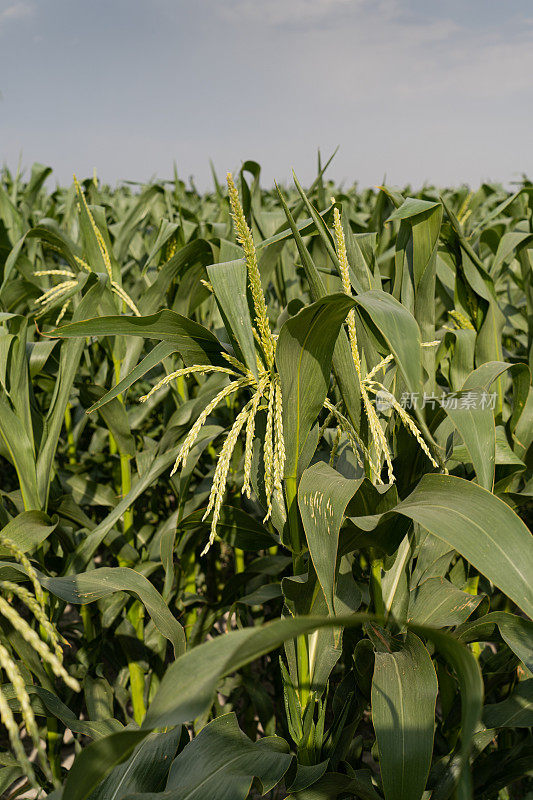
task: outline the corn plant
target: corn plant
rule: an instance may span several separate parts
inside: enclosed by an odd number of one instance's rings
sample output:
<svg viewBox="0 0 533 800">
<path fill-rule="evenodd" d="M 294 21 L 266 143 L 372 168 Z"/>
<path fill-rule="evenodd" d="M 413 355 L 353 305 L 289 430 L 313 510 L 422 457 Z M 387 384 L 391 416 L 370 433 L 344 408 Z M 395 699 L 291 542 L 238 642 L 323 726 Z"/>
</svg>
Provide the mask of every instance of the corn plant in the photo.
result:
<svg viewBox="0 0 533 800">
<path fill-rule="evenodd" d="M 214 191 L 201 195 L 178 178 L 136 188 L 103 186 L 97 177 L 46 193 L 47 170 L 37 164 L 28 181 L 4 171 L 0 193 L 2 278 L 0 431 L 2 467 L 0 637 L 2 743 L 0 785 L 10 798 L 32 785 L 53 800 L 121 798 L 353 798 L 395 800 L 526 798 L 532 789 L 533 725 L 533 545 L 530 532 L 533 428 L 531 259 L 533 194 L 526 180 L 513 195 L 495 185 L 453 190 L 339 189 L 326 180 L 321 162 L 313 185 L 261 189 L 259 164 L 247 160 L 225 189 L 213 170 Z"/>
</svg>

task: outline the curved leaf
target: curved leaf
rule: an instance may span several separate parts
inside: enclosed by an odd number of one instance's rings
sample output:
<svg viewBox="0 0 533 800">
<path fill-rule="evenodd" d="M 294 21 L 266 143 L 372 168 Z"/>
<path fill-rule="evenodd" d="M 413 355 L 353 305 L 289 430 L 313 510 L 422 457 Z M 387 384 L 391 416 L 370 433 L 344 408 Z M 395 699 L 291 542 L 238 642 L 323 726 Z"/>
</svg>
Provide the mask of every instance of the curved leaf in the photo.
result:
<svg viewBox="0 0 533 800">
<path fill-rule="evenodd" d="M 336 340 L 345 317 L 355 303 L 347 295 L 337 294 L 328 296 L 303 309 L 295 316 L 287 320 L 281 329 L 276 350 L 276 363 L 280 375 L 283 401 L 283 421 L 286 455 L 285 475 L 297 476 L 298 462 L 310 433 L 324 402 L 329 383 L 331 362 Z"/>
<path fill-rule="evenodd" d="M 180 353 L 186 365 L 218 363 L 227 366 L 227 362 L 221 359 L 222 346 L 216 337 L 206 327 L 170 310 L 165 309 L 148 316 L 118 316 L 98 317 L 68 324 L 53 331 L 53 335 L 63 338 L 72 338 L 92 336 L 134 336 L 172 342 Z"/>
<path fill-rule="evenodd" d="M 19 550 L 25 553 L 31 552 L 38 548 L 56 528 L 58 523 L 58 517 L 52 519 L 42 512 L 36 511 L 25 511 L 18 515 L 1 529 L 1 536 L 11 540 L 15 543 Z M 10 550 L 0 545 L 0 558 L 11 554 Z"/>
<path fill-rule="evenodd" d="M 86 747 L 74 762 L 68 773 L 62 796 L 64 800 L 86 800 L 97 786 L 111 771 L 114 767 L 127 759 L 138 744 L 149 735 L 149 731 L 128 729 L 116 733 L 96 741 Z"/>
<path fill-rule="evenodd" d="M 281 780 L 291 765 L 293 760 L 284 741 L 275 736 L 262 738 L 254 743 L 240 730 L 234 712 L 218 717 L 204 727 L 198 735 L 185 747 L 172 764 L 165 790 L 157 794 L 141 794 L 137 800 L 218 800 L 222 798 L 230 800 L 246 800 L 255 778 L 260 782 L 262 795 L 272 790 Z"/>
</svg>

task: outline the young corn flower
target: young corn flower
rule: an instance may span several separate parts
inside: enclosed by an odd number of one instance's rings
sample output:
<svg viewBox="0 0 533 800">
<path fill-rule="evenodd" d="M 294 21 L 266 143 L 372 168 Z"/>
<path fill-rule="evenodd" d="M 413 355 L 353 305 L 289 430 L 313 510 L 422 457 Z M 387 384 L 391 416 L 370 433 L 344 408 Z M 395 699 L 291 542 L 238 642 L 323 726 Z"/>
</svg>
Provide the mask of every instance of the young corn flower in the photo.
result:
<svg viewBox="0 0 533 800">
<path fill-rule="evenodd" d="M 223 354 L 228 366 L 194 365 L 176 370 L 162 378 L 140 401 L 145 401 L 161 388 L 177 378 L 192 375 L 225 374 L 230 380 L 204 408 L 189 431 L 183 442 L 170 475 L 186 464 L 188 456 L 209 416 L 221 402 L 244 389 L 251 393 L 251 397 L 241 409 L 226 436 L 216 463 L 215 472 L 204 520 L 212 513 L 209 540 L 201 555 L 207 554 L 215 539 L 233 453 L 240 435 L 244 432 L 244 459 L 243 494 L 250 496 L 253 447 L 257 412 L 266 409 L 266 429 L 264 445 L 264 483 L 266 502 L 265 521 L 270 517 L 275 496 L 281 501 L 285 458 L 283 431 L 281 386 L 279 377 L 275 372 L 275 360 L 276 338 L 271 331 L 259 272 L 257 256 L 252 234 L 247 224 L 232 175 L 227 173 L 228 193 L 237 239 L 242 246 L 254 309 L 253 333 L 257 346 L 257 376 L 241 361 L 227 353 Z"/>
<path fill-rule="evenodd" d="M 347 317 L 348 336 L 353 360 L 360 388 L 363 407 L 368 423 L 375 453 L 375 464 L 370 457 L 370 453 L 364 448 L 363 453 L 377 482 L 381 482 L 379 466 L 384 459 L 387 466 L 388 483 L 392 484 L 395 480 L 393 469 L 391 452 L 377 412 L 369 395 L 385 395 L 391 408 L 396 412 L 401 422 L 414 437 L 433 465 L 438 466 L 415 422 L 389 391 L 375 377 L 391 363 L 394 357 L 391 353 L 383 359 L 363 377 L 358 347 L 355 314 L 352 308 Z M 334 229 L 336 250 L 339 262 L 339 269 L 343 290 L 347 295 L 352 296 L 351 284 L 345 239 L 339 210 L 334 208 Z M 356 439 L 357 447 L 353 446 L 356 431 L 344 416 L 341 426 L 348 435 L 355 453 L 358 458 L 362 443 Z M 330 404 L 327 408 L 339 418 L 339 412 Z M 430 347 L 439 344 L 439 342 L 427 342 L 421 346 Z"/>
<path fill-rule="evenodd" d="M 0 614 L 11 626 L 35 651 L 43 662 L 55 676 L 60 678 L 73 690 L 80 691 L 79 683 L 63 667 L 63 655 L 60 643 L 60 636 L 46 614 L 44 595 L 36 573 L 26 555 L 9 539 L 0 535 L 0 546 L 8 551 L 14 559 L 24 567 L 33 587 L 33 592 L 12 581 L 0 580 Z M 39 732 L 23 676 L 9 649 L 6 642 L 0 642 L 0 668 L 12 686 L 14 694 L 19 703 L 22 720 L 35 748 L 39 763 L 47 779 L 53 780 L 40 737 Z M 0 687 L 0 719 L 6 730 L 14 753 L 29 783 L 35 788 L 39 788 L 32 765 L 27 756 L 20 735 L 19 728 L 5 694 Z M 41 635 L 19 613 L 11 603 L 12 597 L 17 597 L 32 615 L 40 627 Z"/>
<path fill-rule="evenodd" d="M 461 312 L 456 310 L 448 311 L 449 318 L 450 316 L 454 322 L 459 329 L 475 330 L 474 326 L 468 318 Z"/>
<path fill-rule="evenodd" d="M 62 320 L 68 309 L 79 285 L 76 274 L 69 269 L 44 269 L 33 272 L 36 277 L 67 278 L 41 294 L 35 301 L 40 308 L 37 315 L 40 316 L 63 301 L 58 315 L 55 321 L 56 326 Z M 78 198 L 79 205 L 83 207 L 87 215 L 99 249 L 108 277 L 111 290 L 136 316 L 140 316 L 140 312 L 134 302 L 124 289 L 113 278 L 111 261 L 105 241 L 88 205 L 83 191 L 75 175 L 74 182 Z M 90 265 L 82 258 L 74 257 L 81 270 L 93 271 Z M 58 248 L 47 242 L 47 248 L 60 252 Z"/>
</svg>

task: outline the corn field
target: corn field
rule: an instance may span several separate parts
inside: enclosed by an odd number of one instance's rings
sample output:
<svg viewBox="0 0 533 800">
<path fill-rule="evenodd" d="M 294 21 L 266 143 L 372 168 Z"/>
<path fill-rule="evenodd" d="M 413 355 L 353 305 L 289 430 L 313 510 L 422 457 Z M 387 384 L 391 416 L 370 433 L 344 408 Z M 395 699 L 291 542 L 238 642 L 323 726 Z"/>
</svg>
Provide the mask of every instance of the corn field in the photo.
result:
<svg viewBox="0 0 533 800">
<path fill-rule="evenodd" d="M 524 178 L 513 193 L 498 185 L 456 189 L 334 186 L 321 162 L 312 185 L 261 187 L 259 163 L 248 161 L 205 194 L 180 179 L 107 187 L 96 176 L 47 190 L 50 169 L 36 163 L 28 175 L 3 170 L 0 187 L 0 785 L 1 796 L 78 800 L 283 800 L 497 800 L 533 797 L 533 498 L 533 185 Z"/>
</svg>

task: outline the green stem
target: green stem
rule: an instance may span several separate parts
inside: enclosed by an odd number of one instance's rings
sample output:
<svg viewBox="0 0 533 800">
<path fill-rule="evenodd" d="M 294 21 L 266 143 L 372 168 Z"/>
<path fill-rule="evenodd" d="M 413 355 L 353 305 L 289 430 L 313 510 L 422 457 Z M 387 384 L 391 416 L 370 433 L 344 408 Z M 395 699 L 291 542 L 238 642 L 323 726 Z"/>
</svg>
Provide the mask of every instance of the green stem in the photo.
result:
<svg viewBox="0 0 533 800">
<path fill-rule="evenodd" d="M 234 562 L 235 574 L 244 572 L 245 568 L 244 552 L 238 548 L 234 548 Z"/>
<path fill-rule="evenodd" d="M 55 781 L 60 781 L 62 777 L 61 762 L 60 754 L 63 735 L 59 732 L 59 728 L 57 719 L 53 717 L 47 717 L 47 739 L 48 759 L 52 775 Z"/>
<path fill-rule="evenodd" d="M 130 682 L 131 695 L 134 719 L 140 726 L 146 713 L 146 706 L 144 701 L 145 681 L 145 674 L 141 665 L 132 658 L 130 654 L 126 652 Z M 144 641 L 144 605 L 139 601 L 135 601 L 127 612 L 127 617 L 134 629 L 136 636 L 140 641 Z M 132 489 L 130 455 L 119 451 L 120 459 L 121 482 L 120 491 L 122 498 L 126 497 Z M 129 507 L 124 513 L 122 520 L 124 537 L 132 546 L 135 542 L 133 508 Z M 120 381 L 120 360 L 113 358 L 116 382 Z M 110 431 L 110 450 L 113 444 L 117 453 L 118 447 Z M 119 557 L 119 565 L 124 566 L 128 565 Z M 118 395 L 117 399 L 123 405 L 123 395 Z"/>
<path fill-rule="evenodd" d="M 196 561 L 194 548 L 186 556 L 184 555 L 182 559 L 183 570 L 185 574 L 185 592 L 189 594 L 196 594 Z M 197 619 L 197 610 L 193 608 L 186 612 L 185 621 L 185 631 L 188 640 Z"/>
<path fill-rule="evenodd" d="M 294 555 L 299 555 L 301 551 L 302 547 L 300 524 L 297 499 L 297 481 L 296 476 L 288 476 L 285 480 L 285 487 L 288 515 L 290 542 L 291 548 Z"/>
<path fill-rule="evenodd" d="M 52 775 L 54 782 L 58 782 L 62 779 L 61 766 L 61 747 L 63 739 L 63 734 L 60 730 L 58 720 L 52 716 L 46 717 L 46 731 L 48 759 Z M 43 627 L 39 625 L 40 636 L 43 641 L 48 641 L 48 637 L 47 633 Z M 45 671 L 51 681 L 55 680 L 50 666 L 45 663 Z M 48 593 L 45 593 L 45 597 L 48 598 Z"/>
<path fill-rule="evenodd" d="M 477 574 L 469 578 L 465 587 L 465 591 L 473 596 L 476 596 L 478 592 L 479 580 L 479 575 Z M 473 654 L 476 660 L 479 660 L 482 650 L 481 646 L 479 642 L 473 642 L 470 646 Z"/>
<path fill-rule="evenodd" d="M 385 616 L 385 608 L 383 600 L 382 587 L 382 560 L 372 557 L 371 566 L 371 575 L 370 579 L 371 591 L 374 603 L 374 611 L 379 616 Z"/>
<path fill-rule="evenodd" d="M 82 620 L 84 631 L 84 635 L 87 642 L 91 642 L 95 637 L 95 632 L 91 614 L 89 604 L 84 604 L 80 606 L 80 615 Z"/>
<path fill-rule="evenodd" d="M 121 480 L 121 490 L 122 498 L 126 497 L 132 489 L 131 477 L 131 467 L 130 463 L 131 457 L 127 454 L 120 453 Z M 123 518 L 123 531 L 126 538 L 133 545 L 133 508 L 129 507 L 124 513 Z"/>
<path fill-rule="evenodd" d="M 288 476 L 285 481 L 285 487 L 288 515 L 290 541 L 293 554 L 293 575 L 301 574 L 304 570 L 304 561 L 302 551 L 302 541 L 301 526 L 298 509 L 297 498 L 297 481 L 296 476 Z M 296 652 L 298 675 L 298 691 L 302 712 L 306 707 L 310 698 L 310 680 L 309 657 L 308 636 L 304 634 L 297 637 L 296 642 Z"/>
<path fill-rule="evenodd" d="M 76 447 L 73 433 L 73 429 L 71 411 L 71 404 L 67 403 L 64 414 L 64 419 L 67 438 L 67 449 L 69 464 L 74 465 L 76 464 Z"/>
<path fill-rule="evenodd" d="M 128 657 L 128 665 L 130 680 L 130 685 L 134 719 L 137 724 L 141 725 L 146 713 L 146 706 L 144 701 L 145 681 L 145 674 L 140 664 Z M 136 636 L 140 641 L 144 641 L 144 605 L 139 601 L 135 601 L 129 610 L 127 616 L 135 631 Z"/>
</svg>

